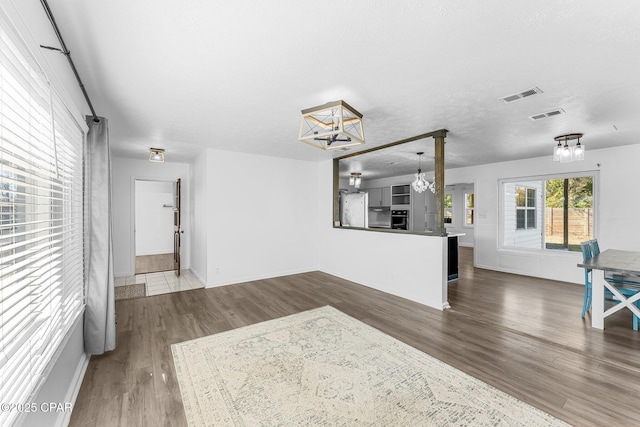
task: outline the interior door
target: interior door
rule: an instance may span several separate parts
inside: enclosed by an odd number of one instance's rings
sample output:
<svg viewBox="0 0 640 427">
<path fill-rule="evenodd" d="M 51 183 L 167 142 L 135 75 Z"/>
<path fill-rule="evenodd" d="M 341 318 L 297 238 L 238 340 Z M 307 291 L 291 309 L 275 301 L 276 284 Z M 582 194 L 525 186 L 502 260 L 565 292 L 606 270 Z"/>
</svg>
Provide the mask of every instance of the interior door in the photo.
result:
<svg viewBox="0 0 640 427">
<path fill-rule="evenodd" d="M 180 276 L 180 246 L 181 226 L 180 221 L 181 199 L 181 179 L 177 179 L 174 190 L 174 195 L 175 199 L 174 204 L 174 269 L 177 276 Z"/>
</svg>

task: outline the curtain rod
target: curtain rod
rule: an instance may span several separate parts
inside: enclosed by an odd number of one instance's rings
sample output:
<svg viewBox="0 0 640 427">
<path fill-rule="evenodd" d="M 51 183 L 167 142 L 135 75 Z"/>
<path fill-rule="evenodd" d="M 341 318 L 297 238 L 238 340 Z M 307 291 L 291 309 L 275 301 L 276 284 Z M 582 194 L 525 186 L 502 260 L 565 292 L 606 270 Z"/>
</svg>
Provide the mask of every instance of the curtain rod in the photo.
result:
<svg viewBox="0 0 640 427">
<path fill-rule="evenodd" d="M 48 3 L 47 0 L 41 0 L 41 3 L 54 30 L 58 39 L 62 49 L 49 46 L 40 45 L 40 47 L 51 50 L 58 51 L 65 55 L 74 74 L 92 114 L 94 122 L 99 122 L 99 120 L 94 109 L 84 85 L 82 81 L 71 57 L 71 53 L 67 48 Z"/>
</svg>

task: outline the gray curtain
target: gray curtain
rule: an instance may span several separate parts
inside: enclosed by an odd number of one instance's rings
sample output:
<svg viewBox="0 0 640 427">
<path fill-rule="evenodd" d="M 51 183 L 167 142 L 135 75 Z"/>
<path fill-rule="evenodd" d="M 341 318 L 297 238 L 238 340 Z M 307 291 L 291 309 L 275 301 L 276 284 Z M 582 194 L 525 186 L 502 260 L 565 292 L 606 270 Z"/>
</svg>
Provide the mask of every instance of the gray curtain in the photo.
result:
<svg viewBox="0 0 640 427">
<path fill-rule="evenodd" d="M 111 165 L 107 119 L 100 117 L 97 123 L 92 116 L 87 116 L 86 121 L 88 126 L 85 181 L 85 192 L 88 224 L 85 240 L 85 281 L 86 307 L 84 323 L 84 335 L 85 351 L 93 356 L 115 349 L 115 310 L 111 214 Z"/>
</svg>

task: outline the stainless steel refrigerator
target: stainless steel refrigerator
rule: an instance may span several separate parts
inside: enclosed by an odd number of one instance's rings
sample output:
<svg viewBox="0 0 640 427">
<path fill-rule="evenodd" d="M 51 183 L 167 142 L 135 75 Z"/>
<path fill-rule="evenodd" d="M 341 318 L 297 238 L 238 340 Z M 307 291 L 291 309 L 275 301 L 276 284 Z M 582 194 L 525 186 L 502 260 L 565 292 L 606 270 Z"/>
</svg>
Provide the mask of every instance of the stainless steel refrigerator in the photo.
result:
<svg viewBox="0 0 640 427">
<path fill-rule="evenodd" d="M 364 228 L 368 227 L 368 193 L 352 193 L 340 192 L 340 219 L 342 227 L 357 227 Z"/>
</svg>

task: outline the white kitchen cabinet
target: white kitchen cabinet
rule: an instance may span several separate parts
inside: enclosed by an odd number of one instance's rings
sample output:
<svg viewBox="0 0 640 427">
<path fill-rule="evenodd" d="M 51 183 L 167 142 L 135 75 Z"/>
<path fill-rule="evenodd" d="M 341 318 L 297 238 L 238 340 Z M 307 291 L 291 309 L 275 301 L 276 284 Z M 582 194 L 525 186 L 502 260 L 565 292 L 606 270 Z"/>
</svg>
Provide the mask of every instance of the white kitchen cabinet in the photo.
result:
<svg viewBox="0 0 640 427">
<path fill-rule="evenodd" d="M 382 188 L 382 206 L 391 206 L 391 187 L 387 186 Z"/>
<path fill-rule="evenodd" d="M 372 188 L 367 190 L 369 194 L 369 201 L 368 206 L 371 207 L 391 206 L 391 191 L 390 187 L 383 187 L 381 188 Z"/>
<path fill-rule="evenodd" d="M 380 188 L 371 188 L 367 190 L 369 195 L 368 200 L 368 206 L 371 207 L 377 207 L 381 206 L 381 200 L 382 196 L 381 193 L 382 189 Z"/>
</svg>

